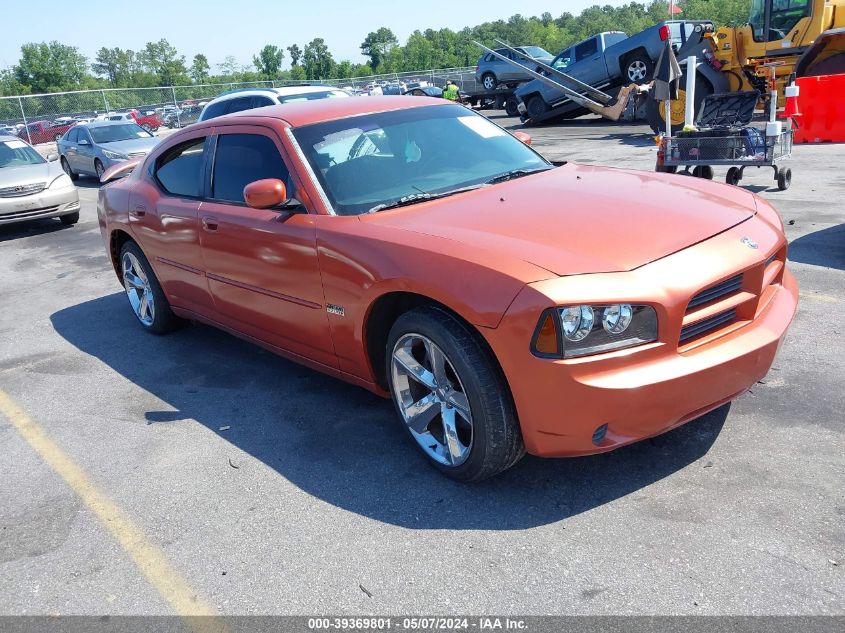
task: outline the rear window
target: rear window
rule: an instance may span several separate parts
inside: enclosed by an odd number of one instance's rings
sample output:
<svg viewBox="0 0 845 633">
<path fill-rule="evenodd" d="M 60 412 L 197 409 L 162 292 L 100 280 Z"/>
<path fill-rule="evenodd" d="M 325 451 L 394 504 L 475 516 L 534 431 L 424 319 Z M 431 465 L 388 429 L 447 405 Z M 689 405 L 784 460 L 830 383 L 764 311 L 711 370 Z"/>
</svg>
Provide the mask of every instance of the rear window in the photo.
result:
<svg viewBox="0 0 845 633">
<path fill-rule="evenodd" d="M 203 150 L 205 141 L 205 137 L 197 139 L 193 139 L 171 149 L 157 159 L 155 177 L 164 190 L 176 196 L 197 197 L 201 196 L 202 186 Z"/>
</svg>

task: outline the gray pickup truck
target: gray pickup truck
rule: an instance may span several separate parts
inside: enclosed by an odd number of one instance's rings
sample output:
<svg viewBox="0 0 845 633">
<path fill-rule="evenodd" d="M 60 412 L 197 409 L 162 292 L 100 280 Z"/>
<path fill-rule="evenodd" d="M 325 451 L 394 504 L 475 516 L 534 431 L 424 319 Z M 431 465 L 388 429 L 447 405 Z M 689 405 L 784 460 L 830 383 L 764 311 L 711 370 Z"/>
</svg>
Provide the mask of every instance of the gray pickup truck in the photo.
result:
<svg viewBox="0 0 845 633">
<path fill-rule="evenodd" d="M 550 65 L 572 77 L 599 89 L 611 89 L 622 85 L 647 83 L 652 80 L 655 64 L 665 44 L 665 39 L 669 37 L 675 50 L 681 49 L 690 36 L 708 22 L 700 21 L 664 21 L 630 37 L 618 31 L 600 33 L 574 45 L 558 54 Z M 561 116 L 579 116 L 585 112 L 559 91 L 541 81 L 535 79 L 521 85 L 515 93 L 523 120 L 543 116 L 552 109 L 559 110 Z"/>
</svg>

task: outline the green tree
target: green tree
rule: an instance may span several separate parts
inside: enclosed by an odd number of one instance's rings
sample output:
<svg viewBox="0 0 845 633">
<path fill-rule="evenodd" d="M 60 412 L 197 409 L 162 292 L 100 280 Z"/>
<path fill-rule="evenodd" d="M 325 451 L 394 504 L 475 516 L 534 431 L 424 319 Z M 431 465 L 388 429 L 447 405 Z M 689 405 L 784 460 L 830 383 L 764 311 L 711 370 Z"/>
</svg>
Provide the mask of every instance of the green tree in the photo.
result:
<svg viewBox="0 0 845 633">
<path fill-rule="evenodd" d="M 195 83 L 201 83 L 206 82 L 209 76 L 210 66 L 206 56 L 202 54 L 196 54 L 193 59 L 189 72 L 192 79 Z"/>
<path fill-rule="evenodd" d="M 300 61 L 302 57 L 302 51 L 297 44 L 293 44 L 289 46 L 288 45 L 287 50 L 291 58 L 291 62 L 292 66 L 298 66 Z"/>
<path fill-rule="evenodd" d="M 310 80 L 330 78 L 335 64 L 334 60 L 325 43 L 322 38 L 315 38 L 305 46 L 303 54 L 303 59 L 306 78 Z"/>
<path fill-rule="evenodd" d="M 134 60 L 134 52 L 127 50 L 123 50 L 118 47 L 111 48 L 101 47 L 97 52 L 94 63 L 91 64 L 91 68 L 95 75 L 103 77 L 113 86 L 128 86 L 132 81 L 132 76 L 137 69 L 133 68 Z"/>
<path fill-rule="evenodd" d="M 76 89 L 82 82 L 86 75 L 88 67 L 86 58 L 74 47 L 52 41 L 48 43 L 28 43 L 21 46 L 21 59 L 12 69 L 15 80 L 20 84 L 29 87 L 34 93 L 51 92 Z"/>
<path fill-rule="evenodd" d="M 223 76 L 230 78 L 238 73 L 239 67 L 237 60 L 234 55 L 227 55 L 222 63 L 218 64 L 218 68 Z"/>
<path fill-rule="evenodd" d="M 387 54 L 390 50 L 398 45 L 398 40 L 392 31 L 386 27 L 382 27 L 374 32 L 370 32 L 360 46 L 362 54 L 370 58 L 370 66 L 374 69 L 378 69 Z"/>
<path fill-rule="evenodd" d="M 305 70 L 302 66 L 298 65 L 293 65 L 290 71 L 290 79 L 296 81 L 302 81 L 306 80 L 306 74 Z"/>
<path fill-rule="evenodd" d="M 139 60 L 146 70 L 157 75 L 160 84 L 169 86 L 188 83 L 187 70 L 185 64 L 185 57 L 178 54 L 178 50 L 165 39 L 161 39 L 157 42 L 148 42 L 143 50 L 138 53 Z"/>
<path fill-rule="evenodd" d="M 263 47 L 257 56 L 253 56 L 253 63 L 260 73 L 271 78 L 276 78 L 281 68 L 284 55 L 283 49 L 273 45 L 268 44 Z"/>
</svg>

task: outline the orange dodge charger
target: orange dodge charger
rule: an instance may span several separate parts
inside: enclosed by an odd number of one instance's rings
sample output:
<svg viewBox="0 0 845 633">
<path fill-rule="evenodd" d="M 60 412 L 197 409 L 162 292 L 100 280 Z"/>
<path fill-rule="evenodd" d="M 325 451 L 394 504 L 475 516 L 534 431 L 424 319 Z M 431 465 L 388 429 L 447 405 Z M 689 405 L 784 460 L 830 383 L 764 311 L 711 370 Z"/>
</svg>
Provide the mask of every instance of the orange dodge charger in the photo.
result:
<svg viewBox="0 0 845 633">
<path fill-rule="evenodd" d="M 554 166 L 529 147 L 525 135 L 515 136 L 460 105 L 427 98 L 377 97 L 299 103 L 261 108 L 192 125 L 168 137 L 141 162 L 118 165 L 103 180 L 133 168 L 129 177 L 114 179 L 99 190 L 98 215 L 106 247 L 138 322 L 152 334 L 168 333 L 186 319 L 209 323 L 321 371 L 392 398 L 400 420 L 425 456 L 437 469 L 458 480 L 481 480 L 512 466 L 526 452 L 542 456 L 573 456 L 605 451 L 670 430 L 739 396 L 767 373 L 797 307 L 797 285 L 785 264 L 787 246 L 780 217 L 767 202 L 742 189 L 679 176 L 570 164 Z"/>
</svg>

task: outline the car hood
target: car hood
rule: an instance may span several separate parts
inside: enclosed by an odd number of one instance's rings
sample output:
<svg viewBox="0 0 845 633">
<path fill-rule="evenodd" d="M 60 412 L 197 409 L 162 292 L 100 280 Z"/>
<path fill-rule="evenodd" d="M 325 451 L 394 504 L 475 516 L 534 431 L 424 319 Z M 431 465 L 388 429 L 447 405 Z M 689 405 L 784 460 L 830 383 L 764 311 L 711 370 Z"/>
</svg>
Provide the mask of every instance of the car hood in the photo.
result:
<svg viewBox="0 0 845 633">
<path fill-rule="evenodd" d="M 515 257 L 558 275 L 626 271 L 634 269 L 707 239 L 749 219 L 757 212 L 753 195 L 742 189 L 694 178 L 645 172 L 569 164 L 559 168 L 461 194 L 372 215 L 366 219 L 391 227 L 446 239 L 499 253 L 503 261 Z"/>
<path fill-rule="evenodd" d="M 58 160 L 41 164 L 6 167 L 0 168 L 0 188 L 4 188 L 22 185 L 38 183 L 46 183 L 47 187 L 55 178 L 64 173 Z"/>
<path fill-rule="evenodd" d="M 127 154 L 132 153 L 143 152 L 148 153 L 158 143 L 159 139 L 155 137 L 150 138 L 140 138 L 108 143 L 100 143 L 98 147 L 111 151 Z"/>
</svg>

